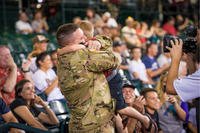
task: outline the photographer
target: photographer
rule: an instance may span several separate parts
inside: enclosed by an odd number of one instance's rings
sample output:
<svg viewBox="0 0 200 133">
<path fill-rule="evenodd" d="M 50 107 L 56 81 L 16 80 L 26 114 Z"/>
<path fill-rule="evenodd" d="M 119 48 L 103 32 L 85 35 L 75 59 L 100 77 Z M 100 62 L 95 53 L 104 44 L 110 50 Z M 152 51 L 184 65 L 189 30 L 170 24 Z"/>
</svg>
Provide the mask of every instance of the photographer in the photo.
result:
<svg viewBox="0 0 200 133">
<path fill-rule="evenodd" d="M 183 78 L 179 79 L 178 76 L 178 70 L 180 62 L 182 56 L 182 52 L 183 42 L 182 40 L 175 39 L 175 41 L 171 41 L 172 47 L 173 48 L 167 47 L 167 49 L 171 51 L 170 52 L 172 60 L 171 65 L 167 79 L 167 92 L 171 94 L 178 94 L 183 101 L 186 101 L 194 99 L 200 97 L 200 84 L 199 86 L 200 78 L 200 68 L 197 67 L 199 63 L 199 58 L 200 58 L 198 54 L 189 53 L 185 54 L 187 55 L 186 63 L 187 61 L 188 67 L 189 75 Z M 199 45 L 199 43 L 196 44 Z M 199 52 L 198 49 L 197 52 Z"/>
<path fill-rule="evenodd" d="M 187 58 L 186 61 L 187 62 L 189 75 L 183 78 L 179 79 L 178 76 L 178 70 L 180 62 L 182 55 L 183 41 L 181 40 L 175 39 L 175 41 L 170 41 L 172 46 L 171 48 L 169 47 L 166 48 L 170 51 L 170 52 L 172 59 L 171 65 L 167 78 L 167 86 L 166 84 L 167 89 L 167 93 L 173 94 L 177 94 L 180 96 L 181 100 L 186 101 L 191 100 L 197 98 L 199 99 L 200 95 L 200 66 L 200 40 L 200 30 L 198 30 L 198 33 L 196 37 L 197 41 L 196 45 L 197 45 L 196 51 L 197 52 L 193 53 L 192 52 L 186 53 Z M 196 116 L 197 122 L 197 126 L 199 132 L 200 129 L 200 125 L 199 121 L 200 119 L 199 110 L 200 100 L 198 100 L 198 103 L 196 104 L 197 118 Z"/>
</svg>

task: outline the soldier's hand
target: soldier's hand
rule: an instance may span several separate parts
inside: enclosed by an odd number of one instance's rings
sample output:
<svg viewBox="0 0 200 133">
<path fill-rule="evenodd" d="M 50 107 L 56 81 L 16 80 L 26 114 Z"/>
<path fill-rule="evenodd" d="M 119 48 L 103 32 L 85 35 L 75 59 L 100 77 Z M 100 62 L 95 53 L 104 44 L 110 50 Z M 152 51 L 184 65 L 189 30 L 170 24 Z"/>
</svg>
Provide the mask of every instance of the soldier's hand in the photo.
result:
<svg viewBox="0 0 200 133">
<path fill-rule="evenodd" d="M 90 50 L 100 50 L 101 46 L 101 43 L 97 40 L 90 40 L 86 42 L 86 44 Z"/>
</svg>

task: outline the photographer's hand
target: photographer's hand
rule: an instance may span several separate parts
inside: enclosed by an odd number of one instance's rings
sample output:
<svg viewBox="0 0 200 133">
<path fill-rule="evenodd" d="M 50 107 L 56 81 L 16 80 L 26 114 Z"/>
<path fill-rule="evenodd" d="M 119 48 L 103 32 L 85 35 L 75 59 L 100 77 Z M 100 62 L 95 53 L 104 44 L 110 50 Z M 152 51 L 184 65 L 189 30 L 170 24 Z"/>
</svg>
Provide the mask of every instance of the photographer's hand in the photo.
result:
<svg viewBox="0 0 200 133">
<path fill-rule="evenodd" d="M 182 40 L 175 39 L 174 43 L 173 41 L 171 41 L 172 47 L 173 48 L 167 47 L 167 48 L 170 52 L 172 60 L 171 62 L 171 66 L 169 70 L 169 72 L 167 78 L 167 83 L 166 85 L 167 93 L 172 94 L 177 94 L 175 89 L 173 85 L 174 80 L 177 79 L 178 75 L 178 71 L 180 62 L 182 55 L 182 50 L 183 44 Z"/>
<path fill-rule="evenodd" d="M 179 39 L 175 39 L 175 41 L 173 41 L 171 40 L 170 42 L 172 46 L 172 48 L 168 47 L 166 47 L 170 52 L 170 54 L 173 62 L 174 61 L 179 63 L 181 59 L 182 55 L 182 53 L 183 41 L 181 39 L 177 40 Z"/>
</svg>

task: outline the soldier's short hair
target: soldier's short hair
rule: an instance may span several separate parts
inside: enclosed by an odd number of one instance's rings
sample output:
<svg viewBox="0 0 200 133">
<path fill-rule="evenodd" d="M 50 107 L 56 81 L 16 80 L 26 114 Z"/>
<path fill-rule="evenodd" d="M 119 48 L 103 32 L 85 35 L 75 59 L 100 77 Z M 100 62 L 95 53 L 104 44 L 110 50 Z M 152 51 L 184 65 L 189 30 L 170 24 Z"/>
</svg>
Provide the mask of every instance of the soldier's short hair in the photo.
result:
<svg viewBox="0 0 200 133">
<path fill-rule="evenodd" d="M 69 41 L 72 35 L 72 33 L 74 33 L 79 27 L 78 25 L 71 23 L 67 23 L 69 24 L 64 24 L 59 27 L 56 34 L 56 38 L 58 43 L 61 47 L 64 47 Z"/>
</svg>

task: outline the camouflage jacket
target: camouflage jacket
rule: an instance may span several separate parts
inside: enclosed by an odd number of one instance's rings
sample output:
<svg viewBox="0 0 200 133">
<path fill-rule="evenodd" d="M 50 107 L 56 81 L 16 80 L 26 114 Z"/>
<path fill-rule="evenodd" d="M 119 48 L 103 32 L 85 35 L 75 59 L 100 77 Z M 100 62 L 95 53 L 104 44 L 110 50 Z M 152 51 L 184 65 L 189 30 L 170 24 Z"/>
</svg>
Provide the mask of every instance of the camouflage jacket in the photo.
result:
<svg viewBox="0 0 200 133">
<path fill-rule="evenodd" d="M 77 51 L 64 54 L 58 57 L 58 74 L 60 87 L 62 91 L 70 105 L 70 109 L 71 117 L 69 127 L 70 132 L 86 132 L 92 129 L 94 130 L 98 127 L 107 122 L 110 121 L 113 114 L 114 106 L 111 98 L 108 84 L 103 72 L 104 71 L 115 69 L 118 65 L 118 60 L 114 55 L 111 50 L 111 41 L 108 37 L 100 36 L 96 38 L 102 43 L 102 49 L 99 51 L 91 51 L 87 49 L 82 49 Z"/>
</svg>

